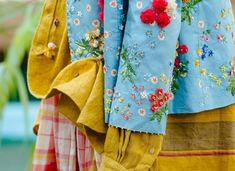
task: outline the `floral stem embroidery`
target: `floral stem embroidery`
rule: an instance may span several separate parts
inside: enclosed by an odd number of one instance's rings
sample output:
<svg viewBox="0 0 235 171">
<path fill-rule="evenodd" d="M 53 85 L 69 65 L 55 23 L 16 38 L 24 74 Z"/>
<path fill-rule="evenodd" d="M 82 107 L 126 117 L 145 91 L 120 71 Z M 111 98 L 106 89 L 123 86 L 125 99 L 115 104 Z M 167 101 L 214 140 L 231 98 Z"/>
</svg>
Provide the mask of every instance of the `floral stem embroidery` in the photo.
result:
<svg viewBox="0 0 235 171">
<path fill-rule="evenodd" d="M 124 81 L 126 78 L 132 83 L 134 83 L 134 76 L 136 75 L 135 72 L 134 68 L 129 58 L 129 54 L 127 48 L 124 47 L 121 55 L 125 65 L 125 69 L 121 71 L 121 74 Z"/>
<path fill-rule="evenodd" d="M 195 4 L 196 5 L 202 1 L 203 0 L 183 0 L 184 5 L 185 4 L 182 8 L 181 10 L 182 14 L 182 18 L 181 20 L 182 22 L 186 21 L 190 24 L 188 25 L 191 25 L 192 19 L 192 14 L 191 10 L 195 8 Z"/>
<path fill-rule="evenodd" d="M 158 88 L 155 93 L 150 95 L 150 97 L 149 101 L 151 102 L 151 106 L 150 110 L 154 113 L 150 116 L 150 121 L 156 120 L 160 123 L 163 116 L 168 114 L 168 103 L 172 98 L 172 94 L 168 92 L 164 92 L 162 88 Z"/>
<path fill-rule="evenodd" d="M 235 96 L 235 76 L 231 76 L 233 77 L 230 77 L 229 82 L 229 86 L 227 88 L 228 91 L 231 91 L 232 95 Z"/>
<path fill-rule="evenodd" d="M 76 42 L 77 46 L 76 54 L 81 57 L 93 57 L 102 58 L 103 56 L 103 51 L 104 39 L 103 34 L 101 34 L 99 29 L 97 28 L 95 28 L 92 32 L 88 32 L 85 34 L 85 38 L 82 38 L 80 41 Z"/>
</svg>

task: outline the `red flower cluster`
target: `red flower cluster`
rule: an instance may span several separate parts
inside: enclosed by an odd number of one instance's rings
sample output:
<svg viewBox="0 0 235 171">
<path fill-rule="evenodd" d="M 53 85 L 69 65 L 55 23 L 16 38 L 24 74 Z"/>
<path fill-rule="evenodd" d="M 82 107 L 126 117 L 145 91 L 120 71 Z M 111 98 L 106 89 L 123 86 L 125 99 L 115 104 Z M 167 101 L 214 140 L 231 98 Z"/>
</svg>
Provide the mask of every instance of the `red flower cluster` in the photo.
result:
<svg viewBox="0 0 235 171">
<path fill-rule="evenodd" d="M 171 20 L 171 17 L 167 14 L 166 9 L 168 5 L 168 2 L 165 0 L 153 0 L 152 4 L 152 8 L 148 9 L 147 9 L 141 13 L 140 18 L 143 23 L 148 24 L 153 24 L 155 21 L 159 27 L 162 28 L 163 28 L 169 25 Z"/>
<path fill-rule="evenodd" d="M 168 102 L 172 97 L 171 93 L 167 92 L 164 92 L 162 88 L 158 88 L 155 93 L 156 94 L 151 94 L 150 97 L 150 99 L 149 99 L 152 104 L 151 109 L 150 109 L 152 112 L 156 112 Z"/>
<path fill-rule="evenodd" d="M 98 0 L 98 4 L 101 10 L 100 9 L 99 18 L 103 23 L 104 21 L 104 0 Z"/>
</svg>

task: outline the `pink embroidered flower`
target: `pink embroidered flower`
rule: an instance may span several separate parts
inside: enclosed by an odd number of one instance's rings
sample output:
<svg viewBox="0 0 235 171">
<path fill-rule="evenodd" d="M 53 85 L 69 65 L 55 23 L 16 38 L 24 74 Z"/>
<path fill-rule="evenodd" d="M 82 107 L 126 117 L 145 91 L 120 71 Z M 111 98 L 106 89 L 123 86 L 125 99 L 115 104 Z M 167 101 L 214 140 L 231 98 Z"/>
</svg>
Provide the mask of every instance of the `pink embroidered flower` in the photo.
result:
<svg viewBox="0 0 235 171">
<path fill-rule="evenodd" d="M 168 2 L 165 0 L 153 0 L 152 5 L 152 6 L 154 10 L 157 14 L 165 12 L 166 8 L 167 10 Z"/>
<path fill-rule="evenodd" d="M 155 22 L 156 20 L 157 25 L 161 28 L 163 28 L 169 25 L 171 20 L 171 17 L 166 13 L 159 13 L 157 16 Z"/>
<path fill-rule="evenodd" d="M 132 93 L 131 96 L 132 99 L 135 99 L 136 97 L 136 95 Z"/>
<path fill-rule="evenodd" d="M 137 90 L 137 86 L 136 85 L 132 85 L 134 86 L 132 87 L 135 92 Z"/>
<path fill-rule="evenodd" d="M 144 91 L 144 86 L 140 86 L 140 91 Z"/>
<path fill-rule="evenodd" d="M 230 70 L 230 75 L 233 76 L 235 75 L 235 67 L 232 67 L 231 72 Z"/>
<path fill-rule="evenodd" d="M 142 12 L 141 11 L 140 17 L 141 21 L 146 24 L 153 24 L 156 18 L 155 12 L 151 9 L 148 9 L 146 10 Z"/>
<path fill-rule="evenodd" d="M 223 35 L 219 34 L 217 36 L 217 40 L 219 41 L 223 41 Z"/>
</svg>

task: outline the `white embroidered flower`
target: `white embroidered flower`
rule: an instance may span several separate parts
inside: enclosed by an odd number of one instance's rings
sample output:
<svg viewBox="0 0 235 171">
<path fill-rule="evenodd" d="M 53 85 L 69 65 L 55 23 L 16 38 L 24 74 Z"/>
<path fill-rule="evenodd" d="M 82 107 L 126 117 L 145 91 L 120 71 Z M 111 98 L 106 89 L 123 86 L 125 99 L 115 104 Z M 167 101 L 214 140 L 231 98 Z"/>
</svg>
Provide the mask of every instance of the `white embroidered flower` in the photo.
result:
<svg viewBox="0 0 235 171">
<path fill-rule="evenodd" d="M 85 36 L 85 40 L 89 41 L 91 37 L 90 33 L 86 33 Z"/>
<path fill-rule="evenodd" d="M 108 31 L 104 31 L 104 36 L 105 40 L 107 38 L 109 38 L 109 32 Z"/>
<path fill-rule="evenodd" d="M 165 32 L 164 31 L 160 31 L 158 35 L 158 39 L 161 41 L 165 40 Z"/>
<path fill-rule="evenodd" d="M 82 16 L 82 12 L 80 11 L 78 11 L 77 14 L 78 17 L 81 17 Z"/>
<path fill-rule="evenodd" d="M 98 41 L 95 39 L 94 39 L 90 41 L 90 46 L 96 48 L 98 47 L 99 41 Z"/>
<path fill-rule="evenodd" d="M 112 96 L 113 94 L 113 90 L 112 89 L 108 89 L 107 88 L 106 93 L 108 96 Z"/>
<path fill-rule="evenodd" d="M 167 12 L 172 12 L 176 11 L 177 8 L 177 4 L 175 0 L 167 0 L 168 4 L 167 8 Z"/>
<path fill-rule="evenodd" d="M 73 22 L 75 26 L 76 24 L 76 26 L 80 25 L 80 20 L 77 18 L 75 18 Z"/>
<path fill-rule="evenodd" d="M 96 19 L 97 20 L 93 20 L 92 23 L 92 25 L 95 27 L 99 27 L 100 25 L 100 21 Z"/>
<path fill-rule="evenodd" d="M 101 36 L 100 35 L 100 30 L 97 28 L 93 30 L 92 33 L 97 37 Z"/>
<path fill-rule="evenodd" d="M 138 114 L 141 116 L 145 116 L 146 112 L 145 109 L 142 108 L 138 110 Z"/>
<path fill-rule="evenodd" d="M 109 3 L 110 7 L 115 8 L 117 7 L 117 1 L 115 0 L 113 0 Z"/>
<path fill-rule="evenodd" d="M 112 69 L 111 74 L 112 76 L 116 76 L 117 74 L 117 70 L 116 69 Z"/>
<path fill-rule="evenodd" d="M 203 20 L 199 20 L 201 21 L 198 21 L 198 27 L 200 28 L 204 28 L 205 26 L 205 22 Z"/>
<path fill-rule="evenodd" d="M 90 12 L 91 10 L 91 5 L 89 4 L 87 4 L 86 8 L 87 12 Z"/>
<path fill-rule="evenodd" d="M 136 6 L 137 9 L 141 9 L 143 6 L 142 1 L 137 1 Z"/>
<path fill-rule="evenodd" d="M 142 99 L 148 99 L 148 95 L 146 91 L 144 91 L 140 93 Z"/>
<path fill-rule="evenodd" d="M 158 82 L 158 78 L 156 76 L 152 76 L 150 79 L 153 84 L 157 84 Z"/>
</svg>

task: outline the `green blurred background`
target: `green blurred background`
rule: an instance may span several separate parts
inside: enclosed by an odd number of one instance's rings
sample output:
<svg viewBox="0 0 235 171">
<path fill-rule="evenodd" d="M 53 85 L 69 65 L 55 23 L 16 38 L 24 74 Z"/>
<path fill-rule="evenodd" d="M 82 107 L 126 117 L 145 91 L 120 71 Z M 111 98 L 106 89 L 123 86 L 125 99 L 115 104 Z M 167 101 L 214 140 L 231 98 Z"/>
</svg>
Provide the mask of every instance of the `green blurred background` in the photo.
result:
<svg viewBox="0 0 235 171">
<path fill-rule="evenodd" d="M 42 5 L 42 1 L 32 0 L 21 0 L 15 1 L 7 0 L 0 0 L 0 171 L 26 171 L 31 170 L 31 165 L 35 141 L 35 137 L 32 132 L 32 126 L 39 107 L 39 101 L 30 96 L 27 88 L 26 79 L 27 57 L 33 35 L 39 19 Z"/>
</svg>

